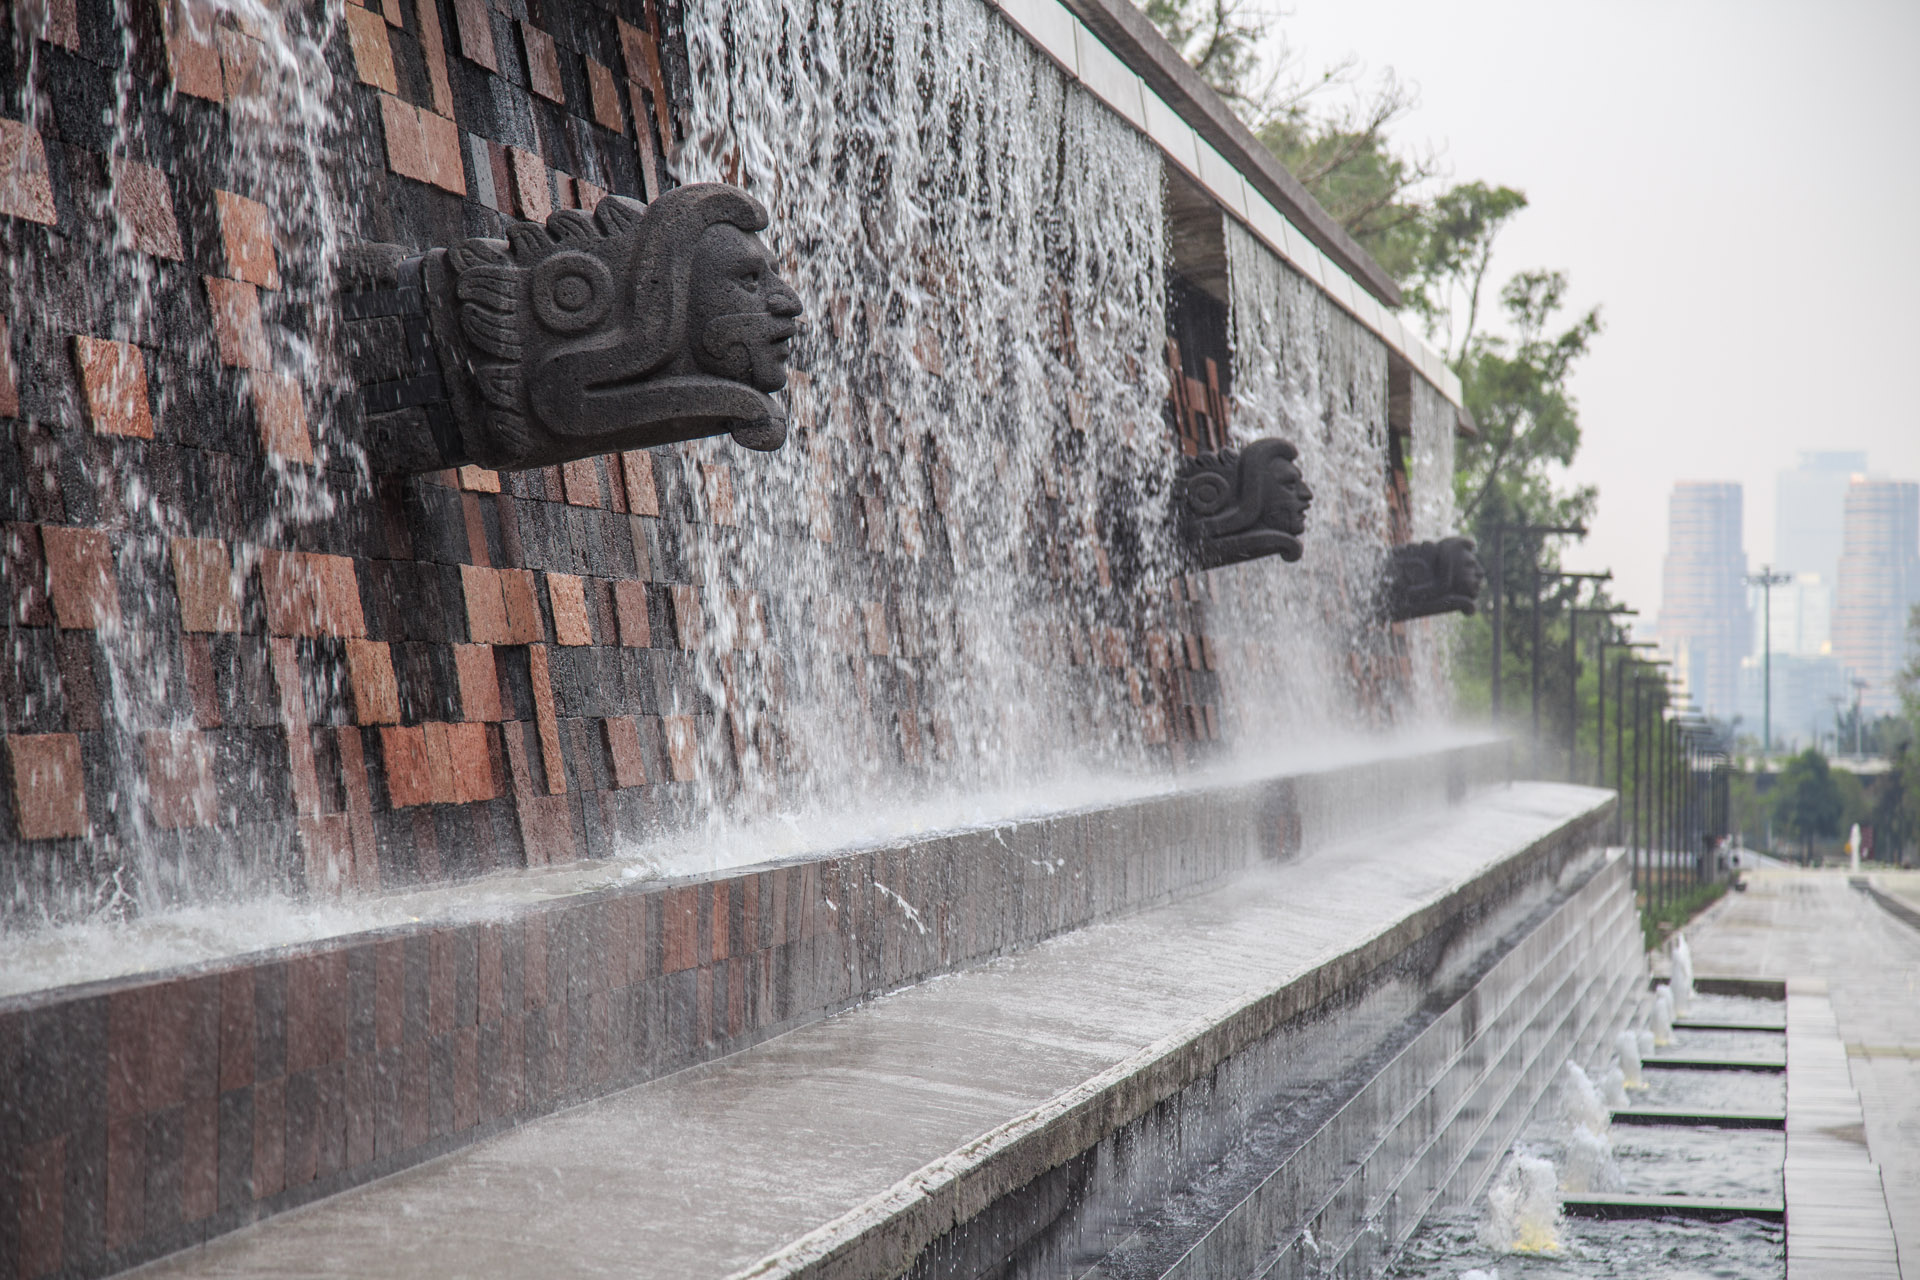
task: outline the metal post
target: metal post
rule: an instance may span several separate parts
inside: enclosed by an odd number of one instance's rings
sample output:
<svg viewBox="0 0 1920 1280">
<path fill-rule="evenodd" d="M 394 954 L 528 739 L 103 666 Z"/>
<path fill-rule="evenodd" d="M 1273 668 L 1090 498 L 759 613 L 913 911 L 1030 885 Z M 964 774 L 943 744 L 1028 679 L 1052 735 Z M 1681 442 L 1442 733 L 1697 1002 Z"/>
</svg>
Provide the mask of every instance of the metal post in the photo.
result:
<svg viewBox="0 0 1920 1280">
<path fill-rule="evenodd" d="M 1504 525 L 1495 525 L 1493 531 L 1493 575 L 1494 590 L 1491 620 L 1492 640 L 1490 702 L 1492 724 L 1499 726 L 1503 709 L 1502 685 L 1503 613 L 1504 581 Z"/>
<path fill-rule="evenodd" d="M 1541 611 L 1541 577 L 1537 551 L 1533 559 L 1532 588 L 1532 641 L 1530 653 L 1531 695 L 1531 724 L 1534 776 L 1538 778 L 1540 771 L 1540 709 L 1542 628 Z"/>
<path fill-rule="evenodd" d="M 1623 652 L 1616 666 L 1615 695 L 1616 715 L 1616 747 L 1615 788 L 1624 802 L 1625 796 L 1624 753 L 1624 725 L 1627 713 L 1624 698 L 1626 664 L 1631 652 Z M 1622 822 L 1620 807 L 1617 803 L 1615 829 L 1616 843 L 1622 843 Z"/>
</svg>

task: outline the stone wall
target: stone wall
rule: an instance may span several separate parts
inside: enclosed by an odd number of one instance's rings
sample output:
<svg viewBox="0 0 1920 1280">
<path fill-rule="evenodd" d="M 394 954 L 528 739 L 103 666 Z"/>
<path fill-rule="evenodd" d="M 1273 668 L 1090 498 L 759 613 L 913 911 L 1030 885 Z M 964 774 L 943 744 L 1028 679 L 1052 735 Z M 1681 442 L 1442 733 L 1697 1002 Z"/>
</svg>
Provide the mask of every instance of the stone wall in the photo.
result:
<svg viewBox="0 0 1920 1280">
<path fill-rule="evenodd" d="M 794 452 L 807 466 L 700 443 L 507 475 L 470 468 L 400 480 L 367 472 L 354 383 L 389 366 L 400 335 L 337 315 L 332 267 L 353 242 L 437 245 L 617 194 L 645 200 L 676 180 L 695 94 L 676 7 L 651 0 L 402 0 L 283 11 L 182 0 L 37 0 L 7 6 L 0 60 L 0 253 L 9 268 L 7 322 L 0 330 L 0 585 L 10 609 L 0 675 L 0 919 L 108 915 L 261 890 L 373 890 L 594 855 L 702 820 L 753 788 L 764 811 L 803 790 L 792 779 L 840 756 L 862 760 L 849 796 L 969 778 L 964 764 L 1055 731 L 1097 744 L 1101 762 L 1177 769 L 1223 737 L 1222 650 L 1211 633 L 1215 575 L 1179 573 L 1137 518 L 1179 454 L 1155 404 L 1128 421 L 1089 421 L 1089 386 L 1109 384 L 1108 403 L 1146 402 L 1162 356 L 1092 360 L 1098 325 L 1068 313 L 1075 280 L 1059 281 L 1058 326 L 1016 333 L 1059 385 L 1007 451 L 955 465 L 951 398 L 902 407 L 865 384 L 796 379 Z M 1291 677 L 1367 721 L 1390 720 L 1397 640 L 1370 618 L 1367 583 L 1341 589 L 1337 669 Z M 874 299 L 812 299 L 829 339 L 925 380 L 967 373 L 936 327 L 902 323 Z M 1015 527 L 1017 582 L 980 567 L 971 617 L 950 607 L 971 532 L 950 520 L 958 489 L 979 512 Z M 975 697 L 975 711 L 1028 710 L 1019 730 L 942 711 L 946 694 L 1014 666 L 1045 678 L 1046 698 L 1016 682 Z M 1128 127 L 1023 44 L 1017 70 L 1068 113 Z M 1361 387 L 1327 392 L 1384 409 L 1387 355 L 1373 344 Z M 1108 464 L 1120 437 L 1149 441 L 1120 484 Z M 1269 627 L 1262 669 L 1286 670 L 1293 637 Z M 1137 172 L 1104 175 L 1120 191 L 1158 180 L 1155 155 Z M 1046 252 L 1090 261 L 1099 230 Z M 807 736 L 790 707 L 803 684 L 814 699 Z M 1359 484 L 1387 483 L 1383 442 Z M 950 658 L 971 643 L 975 668 L 958 676 Z M 1108 314 L 1140 307 L 1117 294 L 1097 300 Z M 976 644 L 980 617 L 1000 628 L 992 645 Z"/>
</svg>

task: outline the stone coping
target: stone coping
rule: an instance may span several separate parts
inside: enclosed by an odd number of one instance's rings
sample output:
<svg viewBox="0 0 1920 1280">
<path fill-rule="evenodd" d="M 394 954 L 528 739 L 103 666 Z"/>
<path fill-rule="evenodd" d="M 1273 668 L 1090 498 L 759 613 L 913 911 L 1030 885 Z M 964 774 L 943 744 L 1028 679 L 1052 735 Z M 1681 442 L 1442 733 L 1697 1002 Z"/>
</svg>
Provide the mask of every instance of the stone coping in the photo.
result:
<svg viewBox="0 0 1920 1280">
<path fill-rule="evenodd" d="M 18 1229 L 24 1254 L 75 1276 L 111 1272 L 465 1146 L 536 1116 L 736 1051 L 874 996 L 1032 946 L 1056 934 L 1179 899 L 1266 860 L 1285 860 L 1406 815 L 1433 812 L 1506 776 L 1506 743 L 1481 741 L 1448 749 L 1185 791 L 886 847 L 653 883 L 584 884 L 574 892 L 513 904 L 485 919 L 428 919 L 195 965 L 17 996 L 0 1003 L 0 1161 L 24 1204 Z"/>
<path fill-rule="evenodd" d="M 1337 1000 L 1428 939 L 1444 939 L 1521 892 L 1582 883 L 1611 810 L 1611 794 L 1544 783 L 1487 791 L 1450 815 L 1415 819 L 1285 863 L 1257 866 L 1228 885 L 1069 935 L 798 1029 L 727 1059 L 670 1075 L 369 1188 L 355 1191 L 152 1268 L 151 1275 L 419 1275 L 460 1273 L 486 1257 L 490 1275 L 621 1272 L 665 1276 L 892 1276 L 944 1232 L 1158 1106 L 1283 1024 Z"/>
</svg>

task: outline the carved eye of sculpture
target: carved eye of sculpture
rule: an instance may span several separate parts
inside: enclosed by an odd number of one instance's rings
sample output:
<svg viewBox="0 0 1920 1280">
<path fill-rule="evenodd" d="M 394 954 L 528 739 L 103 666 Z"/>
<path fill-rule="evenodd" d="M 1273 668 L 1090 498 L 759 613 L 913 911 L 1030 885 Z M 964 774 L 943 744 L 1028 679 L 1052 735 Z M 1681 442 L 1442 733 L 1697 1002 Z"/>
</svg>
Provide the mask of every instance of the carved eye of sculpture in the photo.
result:
<svg viewBox="0 0 1920 1280">
<path fill-rule="evenodd" d="M 1186 482 L 1187 501 L 1192 511 L 1199 516 L 1212 516 L 1227 508 L 1235 497 L 1233 487 L 1228 475 L 1214 471 L 1203 471 L 1189 477 Z"/>
<path fill-rule="evenodd" d="M 554 255 L 540 264 L 533 274 L 532 299 L 535 311 L 542 325 L 552 332 L 570 334 L 582 332 L 598 324 L 608 314 L 613 294 L 613 283 L 610 270 L 597 256 L 579 252 L 562 252 Z"/>
</svg>

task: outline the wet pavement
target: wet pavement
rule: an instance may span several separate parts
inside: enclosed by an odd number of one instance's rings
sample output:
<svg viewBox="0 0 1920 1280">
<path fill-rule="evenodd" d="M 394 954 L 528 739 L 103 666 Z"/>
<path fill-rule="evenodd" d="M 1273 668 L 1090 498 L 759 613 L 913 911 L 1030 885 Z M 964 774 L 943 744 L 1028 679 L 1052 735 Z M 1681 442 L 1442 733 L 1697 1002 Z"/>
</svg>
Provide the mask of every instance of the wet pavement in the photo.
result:
<svg viewBox="0 0 1920 1280">
<path fill-rule="evenodd" d="M 1466 804 L 1246 875 L 1228 887 L 1055 939 L 1028 951 L 884 997 L 719 1061 L 641 1085 L 153 1264 L 140 1275 L 428 1277 L 601 1275 L 694 1277 L 782 1271 L 770 1254 L 869 1221 L 882 1228 L 891 1205 L 933 1187 L 1023 1129 L 1091 1104 L 1196 1043 L 1223 1019 L 1337 959 L 1394 934 L 1402 922 L 1608 798 L 1587 788 L 1531 784 L 1485 791 Z"/>
<path fill-rule="evenodd" d="M 1853 1090 L 1858 1093 L 1868 1157 L 1877 1164 L 1906 1280 L 1920 1280 L 1920 934 L 1851 884 L 1845 871 L 1750 871 L 1747 892 L 1729 895 L 1687 933 L 1699 975 L 1823 980 Z M 1920 892 L 1920 877 L 1903 878 L 1902 891 Z"/>
</svg>

